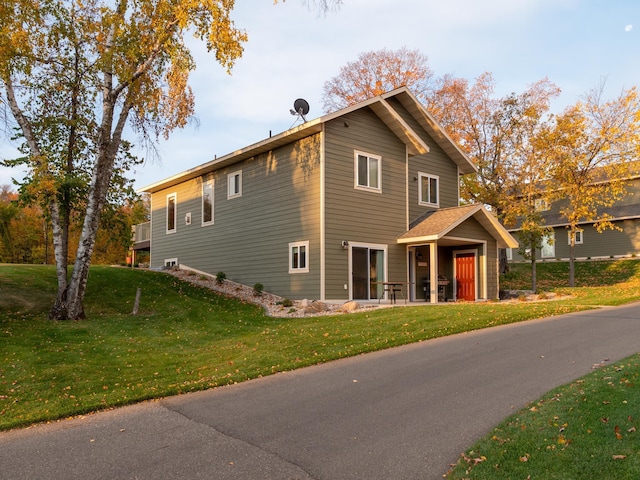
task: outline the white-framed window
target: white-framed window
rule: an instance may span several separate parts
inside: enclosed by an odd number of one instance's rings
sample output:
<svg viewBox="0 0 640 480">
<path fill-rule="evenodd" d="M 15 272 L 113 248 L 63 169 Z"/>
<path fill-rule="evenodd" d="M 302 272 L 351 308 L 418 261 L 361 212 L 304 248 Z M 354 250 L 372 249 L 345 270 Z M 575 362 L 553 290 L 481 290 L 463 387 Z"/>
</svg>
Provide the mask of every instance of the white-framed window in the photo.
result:
<svg viewBox="0 0 640 480">
<path fill-rule="evenodd" d="M 289 243 L 289 273 L 305 273 L 309 271 L 308 259 L 309 245 L 309 241 L 297 242 Z"/>
<path fill-rule="evenodd" d="M 228 193 L 227 198 L 229 199 L 241 196 L 242 194 L 242 171 L 240 170 L 228 174 Z"/>
<path fill-rule="evenodd" d="M 555 258 L 555 236 L 554 232 L 550 232 L 542 238 L 541 255 L 542 258 Z"/>
<path fill-rule="evenodd" d="M 419 172 L 419 204 L 422 205 L 439 207 L 439 177 L 434 175 L 427 174 Z"/>
<path fill-rule="evenodd" d="M 169 259 L 164 259 L 164 265 L 165 267 L 169 267 L 178 266 L 178 259 L 176 258 L 167 258 Z"/>
<path fill-rule="evenodd" d="M 381 157 L 376 155 L 355 151 L 354 156 L 354 164 L 355 188 L 370 191 L 381 192 Z"/>
<path fill-rule="evenodd" d="M 213 181 L 209 181 L 202 184 L 202 226 L 210 225 L 214 223 L 214 185 Z"/>
<path fill-rule="evenodd" d="M 508 261 L 512 261 L 513 259 L 513 250 L 515 249 L 510 248 L 506 248 L 506 256 Z"/>
<path fill-rule="evenodd" d="M 575 231 L 575 243 L 576 245 L 581 244 L 583 244 L 583 231 L 584 230 L 580 229 Z M 568 232 L 568 245 L 572 245 L 571 244 L 572 233 L 570 229 Z"/>
<path fill-rule="evenodd" d="M 167 195 L 166 200 L 166 234 L 175 233 L 177 229 L 177 193 L 172 193 Z"/>
<path fill-rule="evenodd" d="M 550 210 L 550 205 L 545 198 L 536 198 L 534 201 L 534 206 L 536 211 L 546 211 Z"/>
</svg>

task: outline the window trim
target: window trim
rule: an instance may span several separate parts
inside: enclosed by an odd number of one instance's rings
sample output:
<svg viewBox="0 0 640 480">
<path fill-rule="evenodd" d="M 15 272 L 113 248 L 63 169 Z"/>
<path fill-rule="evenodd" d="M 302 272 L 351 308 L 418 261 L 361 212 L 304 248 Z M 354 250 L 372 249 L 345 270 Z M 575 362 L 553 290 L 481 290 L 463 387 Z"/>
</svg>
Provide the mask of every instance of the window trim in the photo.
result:
<svg viewBox="0 0 640 480">
<path fill-rule="evenodd" d="M 583 244 L 584 240 L 584 230 L 582 229 L 577 229 L 576 232 L 575 245 L 579 245 Z M 571 230 L 568 230 L 567 244 L 571 246 L 571 239 L 572 235 L 571 234 Z"/>
<path fill-rule="evenodd" d="M 176 233 L 178 220 L 177 219 L 177 195 L 176 191 L 166 195 L 166 234 L 171 234 Z M 171 198 L 173 201 L 173 228 L 169 229 L 169 223 L 170 217 L 169 213 L 170 207 L 169 207 Z"/>
<path fill-rule="evenodd" d="M 429 174 L 422 172 L 418 172 L 418 190 L 419 188 L 418 197 L 418 201 L 419 205 L 426 206 L 435 207 L 439 207 L 439 200 L 440 184 L 438 175 Z M 435 179 L 436 183 L 436 203 L 426 200 L 422 198 L 423 192 L 423 179 L 429 179 L 429 197 L 431 192 L 431 186 L 430 181 Z"/>
<path fill-rule="evenodd" d="M 227 175 L 227 199 L 236 198 L 242 196 L 242 188 L 243 184 L 242 179 L 242 170 L 239 170 L 232 172 Z M 235 191 L 235 180 L 231 181 L 237 176 L 238 178 L 238 189 L 239 190 Z M 231 186 L 234 185 L 234 191 L 232 192 Z"/>
<path fill-rule="evenodd" d="M 552 208 L 551 207 L 548 201 L 544 198 L 536 198 L 534 201 L 534 209 L 539 212 L 548 211 Z"/>
<path fill-rule="evenodd" d="M 201 220 L 201 226 L 206 226 L 214 224 L 214 180 L 210 180 L 202 183 L 201 209 L 202 216 Z M 210 197 L 211 220 L 205 222 L 205 189 L 210 187 Z"/>
<path fill-rule="evenodd" d="M 379 193 L 382 193 L 382 158 L 381 156 L 355 150 L 354 153 L 354 189 Z M 363 185 L 359 183 L 359 158 L 360 156 L 367 158 L 367 185 Z M 369 161 L 374 159 L 377 163 L 377 187 L 373 187 L 369 185 L 370 175 Z"/>
<path fill-rule="evenodd" d="M 168 258 L 164 259 L 164 267 L 175 267 L 173 266 L 179 267 L 178 258 L 176 257 L 172 258 Z"/>
<path fill-rule="evenodd" d="M 288 244 L 289 272 L 290 274 L 303 273 L 309 273 L 309 241 L 302 241 L 300 242 L 292 242 Z M 303 246 L 305 250 L 304 261 L 304 266 L 302 267 L 300 266 L 294 267 L 293 256 L 293 248 L 299 248 Z M 299 249 L 298 254 L 299 256 Z"/>
<path fill-rule="evenodd" d="M 556 245 L 555 240 L 555 230 L 546 235 L 544 235 L 542 241 L 543 243 L 540 249 L 541 258 L 555 258 L 556 254 L 555 245 Z M 552 251 L 552 255 L 544 255 L 545 249 L 545 243 L 546 241 L 548 246 Z M 547 239 L 552 240 L 549 244 Z"/>
</svg>

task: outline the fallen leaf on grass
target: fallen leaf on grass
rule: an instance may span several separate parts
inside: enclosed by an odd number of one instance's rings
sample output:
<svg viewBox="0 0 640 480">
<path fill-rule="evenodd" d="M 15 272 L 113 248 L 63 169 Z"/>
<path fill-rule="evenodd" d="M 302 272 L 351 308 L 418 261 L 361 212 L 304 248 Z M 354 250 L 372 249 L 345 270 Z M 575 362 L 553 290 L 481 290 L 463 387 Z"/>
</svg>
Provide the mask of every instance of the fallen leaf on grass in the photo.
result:
<svg viewBox="0 0 640 480">
<path fill-rule="evenodd" d="M 476 465 L 486 460 L 486 457 L 484 456 L 473 458 L 467 457 L 463 452 L 462 456 L 465 462 L 472 465 Z"/>
<path fill-rule="evenodd" d="M 622 440 L 623 438 L 622 434 L 620 432 L 620 428 L 617 424 L 614 428 L 615 435 L 618 440 Z"/>
</svg>

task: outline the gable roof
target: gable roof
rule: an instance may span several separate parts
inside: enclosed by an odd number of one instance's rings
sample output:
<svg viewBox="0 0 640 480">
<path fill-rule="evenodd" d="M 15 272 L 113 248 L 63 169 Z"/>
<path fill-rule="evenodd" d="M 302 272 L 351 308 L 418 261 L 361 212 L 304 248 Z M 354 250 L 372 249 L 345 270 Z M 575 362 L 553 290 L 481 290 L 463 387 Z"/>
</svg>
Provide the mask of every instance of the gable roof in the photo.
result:
<svg viewBox="0 0 640 480">
<path fill-rule="evenodd" d="M 477 169 L 469 158 L 452 140 L 410 91 L 405 86 L 312 120 L 274 136 L 205 163 L 198 166 L 142 188 L 140 192 L 152 193 L 198 177 L 221 168 L 273 150 L 301 139 L 321 132 L 325 123 L 357 110 L 368 107 L 407 145 L 409 156 L 427 153 L 429 148 L 422 138 L 413 130 L 396 110 L 389 104 L 388 99 L 396 97 L 408 111 L 443 150 L 456 164 L 461 174 L 474 173 Z"/>
<path fill-rule="evenodd" d="M 413 223 L 408 231 L 398 237 L 397 242 L 403 244 L 425 243 L 445 240 L 448 234 L 469 219 L 474 218 L 497 240 L 499 248 L 518 248 L 518 243 L 512 236 L 500 223 L 495 216 L 488 211 L 483 205 L 476 204 L 440 209 L 429 212 Z"/>
</svg>

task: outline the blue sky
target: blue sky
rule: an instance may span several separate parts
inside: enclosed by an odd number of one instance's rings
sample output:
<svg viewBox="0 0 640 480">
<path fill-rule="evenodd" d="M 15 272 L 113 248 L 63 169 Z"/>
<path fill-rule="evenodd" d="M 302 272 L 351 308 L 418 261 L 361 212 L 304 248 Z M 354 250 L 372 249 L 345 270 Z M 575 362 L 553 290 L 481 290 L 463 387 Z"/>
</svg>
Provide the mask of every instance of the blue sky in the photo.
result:
<svg viewBox="0 0 640 480">
<path fill-rule="evenodd" d="M 486 71 L 491 72 L 497 84 L 497 96 L 523 91 L 528 85 L 546 77 L 563 90 L 553 109 L 558 112 L 606 78 L 606 97 L 615 97 L 625 88 L 640 84 L 640 0 L 345 0 L 340 10 L 320 16 L 302 0 L 287 0 L 274 5 L 272 0 L 237 0 L 233 17 L 237 26 L 246 30 L 249 36 L 243 55 L 229 76 L 197 42 L 193 43 L 197 67 L 190 81 L 196 96 L 196 121 L 159 144 L 160 158 L 150 158 L 134 172 L 135 186 L 139 188 L 234 151 L 290 128 L 296 119 L 288 112 L 296 98 L 305 98 L 310 104 L 309 120 L 322 115 L 322 84 L 339 73 L 340 66 L 356 59 L 360 53 L 385 48 L 392 50 L 405 46 L 425 54 L 436 77 L 448 73 L 471 80 Z M 0 167 L 0 185 L 10 183 L 11 176 L 20 177 L 20 170 L 9 171 Z M 0 147 L 0 156 L 12 157 L 14 148 L 5 139 Z"/>
</svg>

